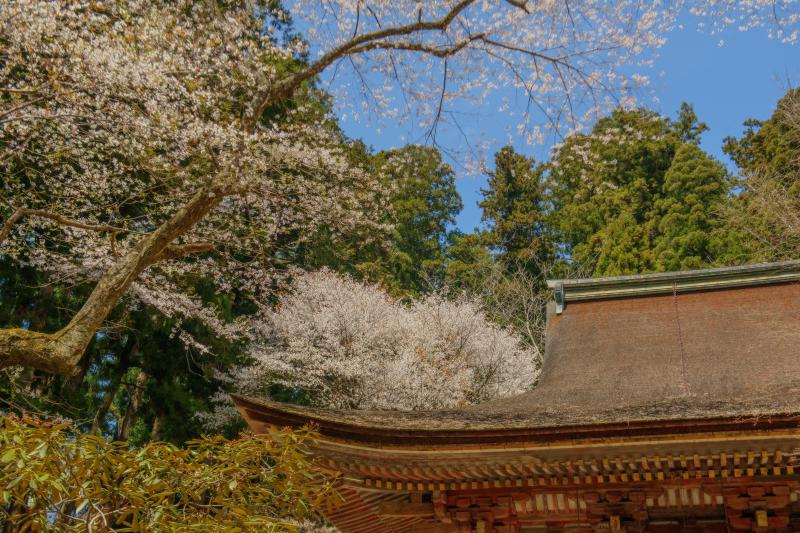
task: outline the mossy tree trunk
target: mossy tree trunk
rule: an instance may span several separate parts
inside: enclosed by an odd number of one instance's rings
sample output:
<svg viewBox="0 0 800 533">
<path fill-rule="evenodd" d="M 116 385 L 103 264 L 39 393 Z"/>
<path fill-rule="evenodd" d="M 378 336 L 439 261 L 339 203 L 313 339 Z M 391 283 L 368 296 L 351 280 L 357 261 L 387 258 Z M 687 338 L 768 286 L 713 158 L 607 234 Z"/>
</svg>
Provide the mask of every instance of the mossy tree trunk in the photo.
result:
<svg viewBox="0 0 800 533">
<path fill-rule="evenodd" d="M 122 257 L 102 276 L 84 304 L 65 327 L 55 333 L 46 333 L 19 328 L 0 329 L 0 367 L 21 366 L 61 375 L 74 376 L 80 373 L 80 363 L 87 346 L 130 285 L 143 270 L 159 261 L 178 258 L 191 253 L 210 251 L 211 245 L 207 243 L 176 245 L 171 243 L 185 234 L 225 197 L 224 190 L 218 186 L 208 186 L 202 188 L 165 223 L 155 231 L 142 239 L 131 251 Z"/>
</svg>

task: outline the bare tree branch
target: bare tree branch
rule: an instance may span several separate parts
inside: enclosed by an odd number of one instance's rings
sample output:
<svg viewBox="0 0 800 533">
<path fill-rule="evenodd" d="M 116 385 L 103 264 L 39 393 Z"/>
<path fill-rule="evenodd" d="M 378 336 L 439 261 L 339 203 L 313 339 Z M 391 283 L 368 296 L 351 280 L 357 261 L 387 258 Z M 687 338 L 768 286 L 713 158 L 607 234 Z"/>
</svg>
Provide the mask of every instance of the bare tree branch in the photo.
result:
<svg viewBox="0 0 800 533">
<path fill-rule="evenodd" d="M 445 58 L 443 70 L 442 86 L 436 114 L 428 134 L 428 137 L 434 141 L 435 144 L 437 127 L 442 116 L 443 106 L 445 98 L 447 85 L 448 67 L 447 59 Z"/>
</svg>

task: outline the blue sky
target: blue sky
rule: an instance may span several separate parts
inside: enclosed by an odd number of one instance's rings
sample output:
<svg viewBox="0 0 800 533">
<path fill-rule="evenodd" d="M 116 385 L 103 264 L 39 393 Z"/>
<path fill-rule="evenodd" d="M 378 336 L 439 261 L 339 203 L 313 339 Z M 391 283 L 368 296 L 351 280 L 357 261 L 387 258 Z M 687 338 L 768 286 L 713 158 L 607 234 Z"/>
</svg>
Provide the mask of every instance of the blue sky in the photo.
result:
<svg viewBox="0 0 800 533">
<path fill-rule="evenodd" d="M 641 97 L 642 104 L 673 117 L 683 100 L 693 104 L 700 119 L 708 124 L 710 131 L 705 134 L 702 143 L 703 148 L 731 167 L 730 162 L 721 149 L 724 137 L 741 135 L 743 121 L 749 118 L 767 118 L 787 88 L 800 84 L 800 45 L 789 45 L 770 40 L 763 31 L 753 30 L 748 32 L 728 31 L 720 36 L 697 32 L 693 27 L 671 32 L 667 44 L 661 49 L 650 74 L 653 97 Z M 342 125 L 348 135 L 362 139 L 377 150 L 404 145 L 407 130 L 390 125 L 345 121 Z M 457 226 L 464 231 L 471 231 L 480 224 L 480 209 L 476 206 L 487 177 L 470 175 L 459 169 L 458 189 L 464 201 L 464 208 L 457 221 Z M 487 101 L 485 113 L 478 113 L 471 122 L 465 121 L 464 127 L 498 142 L 498 147 L 506 143 L 511 125 L 503 122 L 509 119 L 492 120 L 490 110 L 498 105 Z M 543 159 L 550 150 L 549 144 L 531 147 L 521 141 L 513 143 L 520 152 Z M 446 144 L 460 142 L 452 136 Z"/>
</svg>

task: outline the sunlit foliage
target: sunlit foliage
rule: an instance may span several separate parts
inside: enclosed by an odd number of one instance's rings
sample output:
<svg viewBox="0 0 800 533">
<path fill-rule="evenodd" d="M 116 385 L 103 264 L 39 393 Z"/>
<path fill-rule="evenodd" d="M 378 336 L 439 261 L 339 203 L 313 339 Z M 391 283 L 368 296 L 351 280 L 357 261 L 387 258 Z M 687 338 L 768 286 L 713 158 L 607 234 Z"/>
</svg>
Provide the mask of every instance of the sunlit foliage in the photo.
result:
<svg viewBox="0 0 800 533">
<path fill-rule="evenodd" d="M 130 448 L 126 442 L 112 442 L 104 438 L 76 433 L 70 423 L 51 423 L 13 417 L 4 417 L 0 429 L 0 525 L 10 526 L 10 531 L 43 531 L 92 532 L 113 530 L 151 532 L 188 531 L 290 532 L 298 530 L 300 522 L 337 501 L 331 477 L 326 478 L 307 456 L 307 447 L 314 441 L 314 432 L 307 429 L 294 431 L 286 430 L 264 437 L 243 436 L 234 440 L 212 437 L 190 441 L 184 448 L 156 441 L 139 448 Z"/>
</svg>

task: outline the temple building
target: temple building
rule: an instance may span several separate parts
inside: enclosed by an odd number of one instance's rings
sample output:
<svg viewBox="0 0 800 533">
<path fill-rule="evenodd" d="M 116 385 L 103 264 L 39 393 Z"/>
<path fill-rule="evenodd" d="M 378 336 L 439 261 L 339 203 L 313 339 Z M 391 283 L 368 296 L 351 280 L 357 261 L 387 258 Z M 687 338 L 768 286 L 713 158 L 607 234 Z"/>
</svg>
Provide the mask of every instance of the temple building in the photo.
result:
<svg viewBox="0 0 800 533">
<path fill-rule="evenodd" d="M 289 405 L 235 396 L 238 408 L 254 431 L 261 434 L 277 427 L 317 424 L 321 437 L 313 452 L 322 464 L 341 473 L 342 504 L 325 515 L 342 533 L 715 532 L 800 532 L 800 464 L 797 459 L 800 434 L 800 261 L 704 270 L 549 282 L 555 296 L 549 308 L 543 369 L 536 387 L 524 394 L 457 410 L 416 412 L 335 411 Z"/>
</svg>

